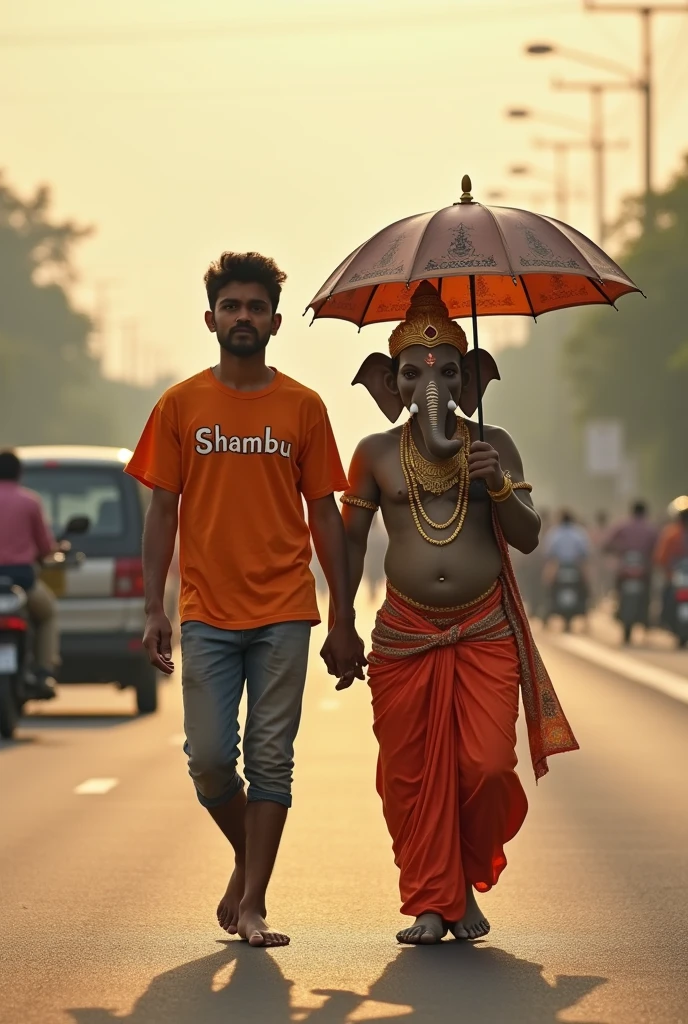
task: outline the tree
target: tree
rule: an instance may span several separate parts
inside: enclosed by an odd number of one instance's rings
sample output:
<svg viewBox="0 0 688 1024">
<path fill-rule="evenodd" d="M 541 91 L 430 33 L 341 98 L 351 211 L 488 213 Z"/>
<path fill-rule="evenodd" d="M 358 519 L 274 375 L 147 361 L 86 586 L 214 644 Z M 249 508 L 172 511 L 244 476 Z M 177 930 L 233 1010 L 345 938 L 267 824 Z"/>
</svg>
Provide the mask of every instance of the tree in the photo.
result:
<svg viewBox="0 0 688 1024">
<path fill-rule="evenodd" d="M 669 188 L 653 197 L 653 225 L 642 234 L 639 229 L 644 215 L 642 200 L 628 201 L 621 226 L 635 235 L 627 242 L 619 262 L 648 297 L 631 296 L 620 303 L 619 313 L 611 318 L 603 308 L 586 314 L 576 325 L 566 343 L 566 365 L 572 384 L 579 417 L 617 417 L 624 423 L 629 453 L 637 458 L 643 490 L 650 498 L 663 503 L 688 490 L 688 456 L 685 449 L 688 432 L 688 330 L 686 314 L 686 253 L 688 249 L 688 158 Z"/>
<path fill-rule="evenodd" d="M 23 200 L 12 190 L 0 174 L 0 393 L 0 444 L 83 443 L 131 445 L 159 389 L 144 389 L 103 379 L 98 361 L 89 350 L 89 337 L 94 325 L 89 317 L 73 307 L 68 290 L 75 276 L 71 260 L 74 246 L 91 232 L 69 221 L 55 224 L 50 215 L 50 191 L 41 186 L 30 199 Z"/>
</svg>

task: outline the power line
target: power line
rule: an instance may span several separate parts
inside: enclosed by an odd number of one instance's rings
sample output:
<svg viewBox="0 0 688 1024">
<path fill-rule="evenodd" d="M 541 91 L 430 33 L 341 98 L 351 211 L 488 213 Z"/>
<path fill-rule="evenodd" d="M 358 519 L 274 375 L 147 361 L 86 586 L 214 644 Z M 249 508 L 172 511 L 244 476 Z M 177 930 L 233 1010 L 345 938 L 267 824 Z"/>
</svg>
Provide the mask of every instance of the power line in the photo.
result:
<svg viewBox="0 0 688 1024">
<path fill-rule="evenodd" d="M 210 24 L 150 25 L 74 31 L 8 32 L 0 33 L 0 47 L 119 45 L 177 42 L 188 42 L 230 36 L 237 38 L 260 32 L 262 38 L 287 35 L 337 33 L 343 31 L 359 33 L 377 30 L 387 33 L 412 28 L 422 29 L 436 25 L 446 26 L 448 22 L 463 23 L 491 20 L 497 15 L 503 20 L 520 20 L 524 14 L 547 11 L 549 15 L 577 13 L 566 4 L 558 10 L 551 0 L 516 7 L 515 3 L 462 5 L 458 10 L 456 5 L 438 10 L 424 9 L 423 13 L 389 16 L 367 16 L 355 19 L 315 18 L 298 21 L 268 21 Z"/>
</svg>

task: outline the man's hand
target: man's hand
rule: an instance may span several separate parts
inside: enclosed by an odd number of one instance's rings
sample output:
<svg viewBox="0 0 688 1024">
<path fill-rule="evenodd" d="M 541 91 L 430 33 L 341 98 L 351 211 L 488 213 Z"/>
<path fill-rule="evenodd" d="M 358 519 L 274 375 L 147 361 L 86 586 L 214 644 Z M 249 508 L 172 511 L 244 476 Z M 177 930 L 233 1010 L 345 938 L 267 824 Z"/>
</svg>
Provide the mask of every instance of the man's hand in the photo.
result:
<svg viewBox="0 0 688 1024">
<path fill-rule="evenodd" d="M 339 677 L 340 681 L 346 677 L 350 677 L 347 685 L 351 685 L 353 678 L 365 679 L 363 669 L 367 663 L 364 653 L 364 644 L 356 631 L 353 621 L 335 621 L 329 633 L 321 651 L 321 655 L 327 667 L 329 674 Z M 343 688 L 338 684 L 337 689 Z"/>
<path fill-rule="evenodd" d="M 492 491 L 499 491 L 504 483 L 504 474 L 501 467 L 499 453 L 493 446 L 484 441 L 476 441 L 471 444 L 468 459 L 469 476 L 470 480 L 477 479 L 484 479 L 488 489 Z"/>
<path fill-rule="evenodd" d="M 172 675 L 175 666 L 171 660 L 171 644 L 172 628 L 169 620 L 163 610 L 147 614 L 143 643 L 151 664 L 167 675 Z"/>
</svg>

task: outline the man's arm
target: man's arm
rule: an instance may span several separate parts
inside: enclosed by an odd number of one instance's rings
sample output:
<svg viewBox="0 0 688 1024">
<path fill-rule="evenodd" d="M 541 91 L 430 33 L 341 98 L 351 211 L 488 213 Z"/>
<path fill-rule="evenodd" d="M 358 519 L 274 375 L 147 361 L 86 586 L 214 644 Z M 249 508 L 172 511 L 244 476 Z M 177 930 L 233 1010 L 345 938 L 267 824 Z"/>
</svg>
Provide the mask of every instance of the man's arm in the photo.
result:
<svg viewBox="0 0 688 1024">
<path fill-rule="evenodd" d="M 143 540 L 143 570 L 145 594 L 146 623 L 143 641 L 151 663 L 169 676 L 175 669 L 171 659 L 171 640 L 172 628 L 164 609 L 164 593 L 167 576 L 174 549 L 178 523 L 178 509 L 179 495 L 155 486 L 145 521 Z"/>
<path fill-rule="evenodd" d="M 329 634 L 321 652 L 330 673 L 341 677 L 352 670 L 360 678 L 364 678 L 362 668 L 365 663 L 363 644 L 356 632 L 354 625 L 354 613 L 349 578 L 346 541 L 342 519 L 335 502 L 334 495 L 330 495 L 307 502 L 309 525 L 316 552 L 329 586 L 332 611 Z"/>
<path fill-rule="evenodd" d="M 488 489 L 499 492 L 504 483 L 504 473 L 509 471 L 513 483 L 524 480 L 521 457 L 510 435 L 499 427 L 486 428 L 486 441 L 473 442 L 468 459 L 470 479 L 484 479 Z M 525 554 L 531 553 L 537 547 L 541 523 L 538 515 L 534 508 L 530 494 L 524 490 L 516 490 L 507 499 L 496 504 L 497 513 L 507 543 Z"/>
<path fill-rule="evenodd" d="M 346 539 L 349 575 L 349 586 L 352 602 L 354 601 L 363 576 L 365 558 L 369 533 L 375 512 L 371 509 L 362 508 L 354 505 L 344 504 L 342 514 Z M 354 454 L 348 476 L 350 485 L 347 493 L 376 505 L 380 503 L 380 492 L 372 472 L 369 456 L 370 452 L 370 438 L 360 443 Z M 340 690 L 349 687 L 355 677 L 362 678 L 362 674 L 350 672 L 340 678 L 336 688 Z"/>
</svg>

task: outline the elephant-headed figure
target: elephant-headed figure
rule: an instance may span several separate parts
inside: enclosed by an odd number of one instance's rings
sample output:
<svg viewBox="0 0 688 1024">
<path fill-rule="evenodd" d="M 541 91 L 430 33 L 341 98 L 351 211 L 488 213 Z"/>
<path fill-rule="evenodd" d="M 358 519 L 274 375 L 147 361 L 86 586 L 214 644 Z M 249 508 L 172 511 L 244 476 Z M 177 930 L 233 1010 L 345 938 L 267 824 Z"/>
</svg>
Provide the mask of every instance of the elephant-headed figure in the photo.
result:
<svg viewBox="0 0 688 1024">
<path fill-rule="evenodd" d="M 390 355 L 375 352 L 364 360 L 352 384 L 363 383 L 391 423 L 396 421 L 405 406 L 417 418 L 427 450 L 434 460 L 446 460 L 456 454 L 462 443 L 456 436 L 456 407 L 469 417 L 474 413 L 479 404 L 477 363 L 479 359 L 480 398 L 490 380 L 499 379 L 499 373 L 493 357 L 484 350 L 468 352 L 466 336 L 462 328 L 449 317 L 449 313 L 436 288 L 424 280 L 416 287 L 405 319 L 392 332 L 389 343 Z"/>
</svg>

